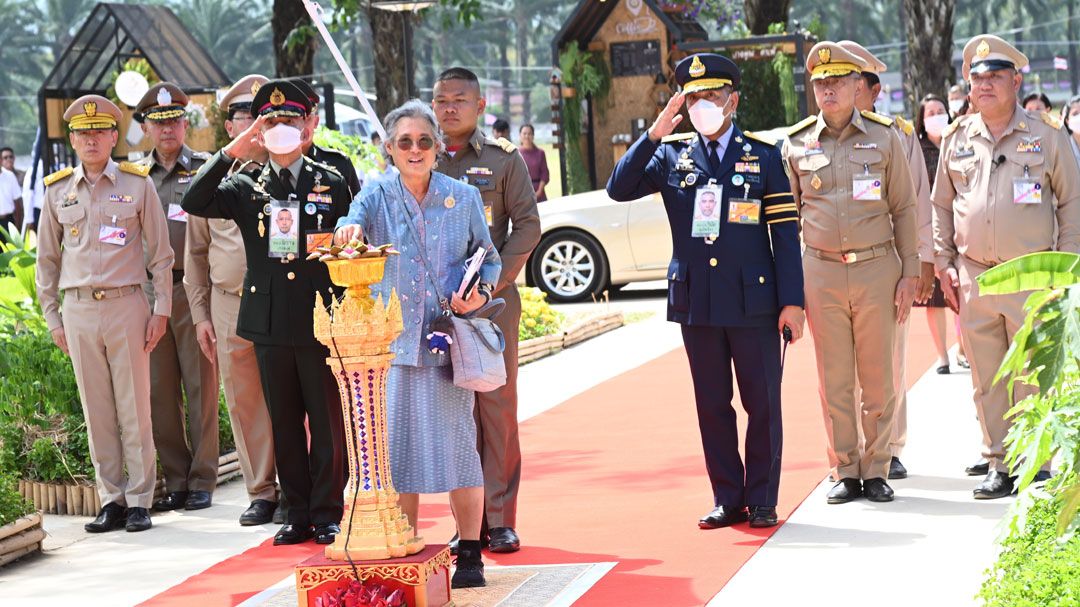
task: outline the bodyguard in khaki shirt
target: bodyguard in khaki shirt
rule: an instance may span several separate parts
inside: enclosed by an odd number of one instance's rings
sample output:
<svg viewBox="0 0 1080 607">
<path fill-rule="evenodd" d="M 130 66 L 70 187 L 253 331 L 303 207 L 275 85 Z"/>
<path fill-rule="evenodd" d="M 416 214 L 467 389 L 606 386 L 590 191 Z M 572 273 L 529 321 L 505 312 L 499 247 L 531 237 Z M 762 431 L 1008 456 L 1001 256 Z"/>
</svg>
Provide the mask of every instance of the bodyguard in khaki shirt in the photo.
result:
<svg viewBox="0 0 1080 607">
<path fill-rule="evenodd" d="M 893 492 L 886 482 L 891 460 L 889 447 L 896 406 L 896 390 L 892 363 L 897 323 L 903 323 L 908 315 L 920 269 L 917 250 L 915 194 L 904 150 L 888 119 L 871 112 L 859 112 L 854 108 L 858 89 L 866 84 L 860 74 L 866 63 L 834 42 L 821 42 L 811 50 L 807 63 L 821 113 L 794 126 L 782 152 L 789 168 L 794 196 L 800 207 L 805 245 L 804 264 L 807 318 L 815 342 L 822 402 L 826 417 L 830 464 L 837 469 L 838 484 L 828 494 L 829 503 L 845 503 L 865 494 L 871 501 L 892 501 Z M 861 390 L 861 405 L 855 402 L 856 376 Z M 861 446 L 857 425 L 861 424 L 866 443 Z"/>
<path fill-rule="evenodd" d="M 156 483 L 155 448 L 151 429 L 149 355 L 163 335 L 172 304 L 170 267 L 173 263 L 165 222 L 153 183 L 140 166 L 112 162 L 110 155 L 119 138 L 116 126 L 122 112 L 104 97 L 89 95 L 77 99 L 63 114 L 71 129 L 69 140 L 81 163 L 74 169 L 66 168 L 45 178 L 46 190 L 39 234 L 37 265 L 37 293 L 48 327 L 57 346 L 71 356 L 87 426 L 88 441 L 103 509 L 96 519 L 84 527 L 89 532 L 103 532 L 126 526 L 128 531 L 142 531 L 152 526 L 148 513 Z M 159 298 L 152 311 L 140 286 L 150 271 Z"/>
<path fill-rule="evenodd" d="M 917 221 L 918 249 L 920 261 L 920 277 L 916 290 L 915 301 L 926 301 L 933 292 L 934 274 L 930 201 L 930 187 L 922 149 L 914 132 L 914 125 L 900 116 L 892 117 L 892 128 L 900 140 L 910 169 L 917 200 Z M 897 333 L 893 359 L 893 369 L 897 403 L 890 448 L 891 458 L 888 479 L 898 479 L 907 478 L 907 471 L 900 459 L 907 437 L 907 396 L 906 363 L 908 322 L 897 324 Z M 844 40 L 837 43 L 865 62 L 866 68 L 861 72 L 864 82 L 857 95 L 855 107 L 861 111 L 875 111 L 874 104 L 881 92 L 880 75 L 887 70 L 887 65 L 861 45 L 853 41 Z"/>
<path fill-rule="evenodd" d="M 151 87 L 136 106 L 136 119 L 142 123 L 142 130 L 153 142 L 154 148 L 139 164 L 147 169 L 155 184 L 168 225 L 171 246 L 175 256 L 172 272 L 173 288 L 173 312 L 160 345 L 151 355 L 150 368 L 152 386 L 151 403 L 155 441 L 165 478 L 166 495 L 153 503 L 154 510 L 165 511 L 181 508 L 195 510 L 209 507 L 216 484 L 219 452 L 217 371 L 215 365 L 200 354 L 186 294 L 180 283 L 183 277 L 185 235 L 187 215 L 180 206 L 181 198 L 193 176 L 206 160 L 207 155 L 194 152 L 184 144 L 187 127 L 185 114 L 188 97 L 174 83 L 164 82 Z M 155 299 L 156 291 L 148 289 L 150 296 Z"/>
<path fill-rule="evenodd" d="M 504 333 L 507 383 L 496 390 L 477 394 L 476 416 L 479 448 L 485 480 L 485 517 L 492 552 L 513 552 L 519 549 L 520 541 L 515 531 L 517 498 L 521 467 L 517 419 L 517 355 L 521 302 L 514 282 L 539 240 L 540 223 L 530 177 L 523 159 L 510 141 L 485 137 L 476 124 L 485 106 L 476 75 L 464 68 L 451 68 L 440 75 L 434 86 L 433 110 L 446 137 L 447 153 L 439 157 L 437 170 L 480 189 L 491 235 L 503 264 L 498 284 L 493 285 L 493 297 L 505 299 L 506 307 L 494 320 Z"/>
<path fill-rule="evenodd" d="M 1009 495 L 1014 485 L 1004 461 L 1004 439 L 1011 425 L 1004 417 L 1010 406 L 1006 382 L 993 381 L 1013 337 L 1026 316 L 1022 307 L 1029 293 L 980 297 L 975 278 L 989 268 L 1024 254 L 1052 250 L 1080 252 L 1080 176 L 1067 136 L 1054 116 L 1024 111 L 1016 100 L 1027 58 L 1010 44 L 996 36 L 984 35 L 971 39 L 964 48 L 964 73 L 971 78 L 971 99 L 980 112 L 959 119 L 945 129 L 933 195 L 936 264 L 947 301 L 954 310 L 959 306 L 961 333 L 971 365 L 974 397 L 983 434 L 983 455 L 989 462 L 989 474 L 974 490 L 975 499 L 992 499 Z M 1016 386 L 1015 397 L 1017 402 L 1033 392 L 1029 386 Z"/>
<path fill-rule="evenodd" d="M 233 220 L 218 218 L 208 219 L 191 215 L 187 221 L 184 283 L 199 344 L 206 358 L 218 364 L 240 463 L 250 503 L 239 519 L 241 525 L 257 525 L 271 522 L 278 501 L 271 421 L 264 397 L 253 343 L 236 334 L 244 276 L 247 269 L 246 253 L 240 229 Z M 252 124 L 251 103 L 257 90 L 269 79 L 260 75 L 250 75 L 241 79 L 228 90 L 220 104 L 228 114 L 223 126 L 233 139 Z M 236 169 L 246 172 L 262 170 L 262 165 L 255 162 L 247 163 L 241 168 L 239 160 Z"/>
</svg>

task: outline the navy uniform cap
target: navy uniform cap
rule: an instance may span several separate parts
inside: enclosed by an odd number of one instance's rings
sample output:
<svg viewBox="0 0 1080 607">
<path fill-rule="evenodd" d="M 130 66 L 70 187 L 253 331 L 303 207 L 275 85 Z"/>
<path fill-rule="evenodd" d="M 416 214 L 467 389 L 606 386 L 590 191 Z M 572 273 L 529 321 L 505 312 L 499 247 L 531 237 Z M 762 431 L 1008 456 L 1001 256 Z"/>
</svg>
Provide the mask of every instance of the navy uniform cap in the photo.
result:
<svg viewBox="0 0 1080 607">
<path fill-rule="evenodd" d="M 294 77 L 289 79 L 289 81 L 296 85 L 309 99 L 313 107 L 314 106 L 320 104 L 320 97 L 311 83 L 300 77 Z"/>
<path fill-rule="evenodd" d="M 306 117 L 312 109 L 311 100 L 294 83 L 284 79 L 269 80 L 259 88 L 252 102 L 253 114 L 260 116 L 275 117 Z"/>
<path fill-rule="evenodd" d="M 740 83 L 741 75 L 739 68 L 731 59 L 717 54 L 707 53 L 698 53 L 682 59 L 675 67 L 675 79 L 684 93 L 691 93 L 704 90 L 717 89 L 727 86 L 738 89 Z"/>
</svg>

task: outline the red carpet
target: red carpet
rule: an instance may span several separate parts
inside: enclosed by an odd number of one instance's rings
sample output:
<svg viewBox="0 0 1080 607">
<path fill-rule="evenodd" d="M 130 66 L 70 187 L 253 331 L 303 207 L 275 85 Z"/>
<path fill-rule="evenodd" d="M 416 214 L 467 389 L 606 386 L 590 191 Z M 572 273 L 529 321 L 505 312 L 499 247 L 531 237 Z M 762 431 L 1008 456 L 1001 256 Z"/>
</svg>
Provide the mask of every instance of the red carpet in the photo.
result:
<svg viewBox="0 0 1080 607">
<path fill-rule="evenodd" d="M 667 607 L 702 605 L 718 592 L 776 529 L 751 530 L 744 524 L 726 530 L 700 531 L 695 523 L 711 506 L 685 353 L 679 349 L 604 383 L 521 425 L 524 464 L 518 526 L 526 547 L 514 555 L 486 555 L 488 564 L 511 565 L 613 561 L 619 564 L 582 597 L 578 605 L 663 605 Z M 783 386 L 785 438 L 779 512 L 782 520 L 793 511 L 826 474 L 823 421 L 818 396 L 812 343 L 807 339 L 789 348 Z M 292 573 L 292 566 L 316 552 L 316 545 L 276 549 L 267 543 L 214 566 L 142 604 L 155 607 L 176 606 L 225 607 L 235 605 Z M 923 311 L 916 309 L 909 337 L 909 380 L 914 382 L 935 359 Z M 445 541 L 454 533 L 449 509 L 440 497 L 431 497 L 421 511 L 421 532 L 430 543 Z"/>
</svg>

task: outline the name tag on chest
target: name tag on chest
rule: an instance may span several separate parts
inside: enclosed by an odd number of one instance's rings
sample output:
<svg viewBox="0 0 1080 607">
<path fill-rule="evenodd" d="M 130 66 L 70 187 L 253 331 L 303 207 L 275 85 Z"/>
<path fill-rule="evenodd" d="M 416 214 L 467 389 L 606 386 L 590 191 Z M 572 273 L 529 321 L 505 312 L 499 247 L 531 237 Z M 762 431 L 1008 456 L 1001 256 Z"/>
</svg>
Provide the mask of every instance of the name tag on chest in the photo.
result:
<svg viewBox="0 0 1080 607">
<path fill-rule="evenodd" d="M 112 245 L 123 246 L 126 242 L 126 229 L 116 226 L 110 226 L 102 225 L 99 229 L 99 242 Z"/>
<path fill-rule="evenodd" d="M 183 223 L 187 223 L 188 219 L 188 215 L 178 203 L 170 203 L 167 216 L 169 220 Z"/>
</svg>

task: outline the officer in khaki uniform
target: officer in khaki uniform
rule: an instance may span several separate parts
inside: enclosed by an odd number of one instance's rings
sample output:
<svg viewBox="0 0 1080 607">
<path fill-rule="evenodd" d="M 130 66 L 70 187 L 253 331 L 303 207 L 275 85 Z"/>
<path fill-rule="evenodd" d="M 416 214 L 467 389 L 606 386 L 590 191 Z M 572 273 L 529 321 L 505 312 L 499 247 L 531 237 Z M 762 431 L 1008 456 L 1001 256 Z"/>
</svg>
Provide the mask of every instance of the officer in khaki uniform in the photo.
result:
<svg viewBox="0 0 1080 607">
<path fill-rule="evenodd" d="M 485 106 L 476 75 L 463 68 L 452 68 L 442 72 L 434 86 L 433 109 L 446 138 L 447 152 L 439 157 L 437 170 L 480 189 L 491 235 L 503 264 L 499 280 L 492 290 L 493 296 L 505 299 L 506 307 L 494 320 L 504 333 L 507 382 L 503 387 L 477 395 L 476 414 L 479 450 L 485 478 L 485 519 L 489 537 L 484 537 L 493 552 L 515 552 L 521 543 L 515 531 L 517 501 L 521 464 L 517 419 L 518 336 L 521 305 L 515 280 L 539 241 L 540 227 L 535 195 L 524 160 L 510 141 L 485 137 L 476 124 Z"/>
<path fill-rule="evenodd" d="M 152 415 L 155 441 L 165 478 L 166 495 L 153 503 L 155 511 L 165 511 L 181 508 L 193 510 L 209 507 L 216 484 L 219 452 L 217 370 L 213 362 L 201 355 L 186 294 L 182 286 L 187 215 L 179 205 L 189 182 L 209 156 L 203 153 L 194 152 L 184 144 L 187 126 L 185 111 L 189 98 L 176 84 L 163 82 L 152 86 L 137 104 L 135 117 L 155 146 L 139 164 L 147 169 L 156 187 L 162 208 L 167 218 L 170 243 L 175 256 L 172 272 L 172 314 L 162 341 L 152 354 L 150 362 Z M 148 295 L 154 301 L 157 292 L 147 284 Z"/>
<path fill-rule="evenodd" d="M 920 277 L 916 290 L 915 301 L 925 301 L 933 293 L 934 277 L 932 234 L 930 222 L 931 213 L 930 188 L 924 157 L 912 123 L 901 117 L 892 117 L 892 125 L 903 146 L 917 196 L 917 216 L 918 250 L 921 263 Z M 907 437 L 907 395 L 906 362 L 908 322 L 897 325 L 896 345 L 893 361 L 897 400 L 895 420 L 890 449 L 892 455 L 888 479 L 898 479 L 907 478 L 907 471 L 900 459 Z M 879 75 L 887 70 L 887 65 L 857 42 L 845 40 L 837 44 L 863 60 L 867 67 L 861 72 L 865 83 L 856 99 L 856 108 L 861 111 L 875 111 L 874 103 L 881 91 Z"/>
<path fill-rule="evenodd" d="M 804 263 L 807 319 L 815 342 L 822 402 L 826 417 L 830 465 L 835 467 L 839 481 L 829 494 L 828 503 L 845 503 L 863 495 L 873 501 L 892 501 L 893 492 L 886 482 L 891 460 L 889 446 L 896 407 L 896 388 L 892 364 L 897 324 L 906 320 L 920 271 L 917 248 L 915 192 L 903 146 L 886 117 L 854 108 L 858 89 L 866 84 L 861 75 L 867 64 L 834 42 L 821 42 L 811 49 L 807 62 L 820 112 L 792 127 L 783 150 L 795 198 L 800 206 L 805 246 Z M 861 389 L 861 404 L 855 401 L 856 375 Z M 860 445 L 858 427 L 861 422 L 866 444 Z"/>
<path fill-rule="evenodd" d="M 71 356 L 87 427 L 88 441 L 103 509 L 95 520 L 84 527 L 91 533 L 126 527 L 128 531 L 141 531 L 152 527 L 148 512 L 156 484 L 155 448 L 151 426 L 149 356 L 163 334 L 172 305 L 170 269 L 173 263 L 164 214 L 145 168 L 125 162 L 118 165 L 109 157 L 119 137 L 116 125 L 122 114 L 118 107 L 103 97 L 87 94 L 71 104 L 63 115 L 71 131 L 69 139 L 81 163 L 75 168 L 66 168 L 45 178 L 46 191 L 39 234 L 36 278 L 38 298 L 48 327 L 57 346 Z M 156 292 L 162 294 L 151 308 L 140 286 L 150 272 Z"/>
<path fill-rule="evenodd" d="M 250 505 L 239 518 L 241 525 L 257 525 L 271 522 L 278 501 L 271 421 L 264 397 L 253 343 L 237 335 L 236 330 L 244 278 L 247 267 L 245 249 L 240 229 L 232 220 L 219 218 L 208 219 L 191 215 L 187 219 L 184 285 L 200 347 L 208 360 L 217 361 Z M 248 75 L 236 82 L 222 98 L 220 105 L 226 112 L 225 128 L 232 139 L 252 124 L 251 104 L 255 93 L 269 79 L 260 75 Z M 234 170 L 251 173 L 262 170 L 262 164 L 251 162 L 234 165 Z"/>
<path fill-rule="evenodd" d="M 993 381 L 1013 336 L 1026 317 L 1023 308 L 1028 293 L 981 297 L 975 278 L 990 267 L 1028 253 L 1052 250 L 1080 253 L 1080 177 L 1067 134 L 1053 115 L 1026 111 L 1018 105 L 1016 97 L 1022 82 L 1021 70 L 1028 62 L 1026 57 L 1006 41 L 988 34 L 971 39 L 964 48 L 964 73 L 971 81 L 971 97 L 979 112 L 961 118 L 945 128 L 933 194 L 935 260 L 946 299 L 955 310 L 959 298 L 961 333 L 971 365 L 974 398 L 983 432 L 984 456 L 989 462 L 988 475 L 973 491 L 976 499 L 992 499 L 1010 495 L 1014 481 L 1008 473 L 1003 442 L 1011 425 L 1004 417 L 1011 406 L 1005 381 Z M 1017 402 L 1033 392 L 1034 388 L 1017 384 L 1014 395 Z"/>
</svg>

